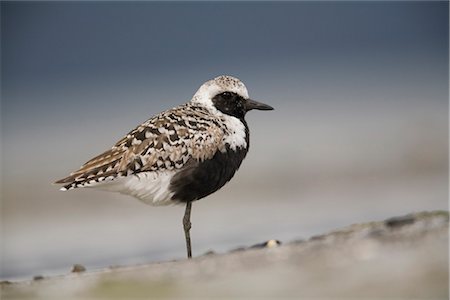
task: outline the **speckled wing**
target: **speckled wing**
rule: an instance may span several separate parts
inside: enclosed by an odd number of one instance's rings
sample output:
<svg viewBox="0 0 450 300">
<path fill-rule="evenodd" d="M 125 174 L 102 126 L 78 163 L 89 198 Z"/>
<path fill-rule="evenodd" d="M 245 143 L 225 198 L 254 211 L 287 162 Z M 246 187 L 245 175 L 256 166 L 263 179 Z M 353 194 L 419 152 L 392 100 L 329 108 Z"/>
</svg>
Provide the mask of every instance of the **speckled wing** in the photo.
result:
<svg viewBox="0 0 450 300">
<path fill-rule="evenodd" d="M 144 122 L 120 140 L 110 149 L 86 162 L 81 168 L 55 183 L 67 184 L 62 188 L 67 190 L 79 187 L 98 185 L 105 181 L 110 181 L 117 178 L 144 172 L 176 171 L 183 168 L 190 158 L 201 161 L 212 158 L 217 151 L 221 151 L 222 140 L 225 132 L 220 126 L 220 122 L 213 117 L 205 108 L 185 104 L 176 108 L 166 111 Z"/>
</svg>

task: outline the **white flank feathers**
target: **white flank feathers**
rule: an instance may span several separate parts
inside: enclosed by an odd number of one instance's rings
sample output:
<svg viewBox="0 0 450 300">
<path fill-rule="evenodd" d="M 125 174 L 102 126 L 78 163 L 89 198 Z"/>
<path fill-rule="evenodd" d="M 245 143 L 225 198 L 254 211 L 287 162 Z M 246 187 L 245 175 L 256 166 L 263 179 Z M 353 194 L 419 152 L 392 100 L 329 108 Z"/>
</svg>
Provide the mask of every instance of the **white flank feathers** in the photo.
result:
<svg viewBox="0 0 450 300">
<path fill-rule="evenodd" d="M 92 187 L 103 190 L 121 193 L 123 194 L 130 195 L 138 199 L 147 204 L 156 206 L 160 206 L 172 204 L 176 204 L 176 202 L 171 200 L 174 193 L 169 190 L 170 181 L 174 174 L 174 172 L 143 172 L 123 177 L 116 178 L 113 180 L 101 182 L 96 184 L 88 185 L 85 187 Z"/>
</svg>

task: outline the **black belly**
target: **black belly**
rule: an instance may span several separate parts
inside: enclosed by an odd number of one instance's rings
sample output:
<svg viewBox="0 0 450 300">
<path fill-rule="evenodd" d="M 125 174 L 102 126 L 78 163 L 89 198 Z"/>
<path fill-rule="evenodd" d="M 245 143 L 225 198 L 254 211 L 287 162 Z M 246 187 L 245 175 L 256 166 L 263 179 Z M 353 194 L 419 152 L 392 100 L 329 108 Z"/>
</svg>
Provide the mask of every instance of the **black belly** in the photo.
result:
<svg viewBox="0 0 450 300">
<path fill-rule="evenodd" d="M 200 162 L 194 160 L 188 161 L 185 168 L 176 175 L 175 175 L 171 181 L 170 188 L 174 193 L 172 200 L 183 202 L 198 200 L 216 191 L 226 184 L 233 176 L 240 166 L 247 153 L 247 149 L 242 149 L 238 148 L 235 152 L 228 148 L 226 152 L 217 152 L 212 159 Z"/>
</svg>

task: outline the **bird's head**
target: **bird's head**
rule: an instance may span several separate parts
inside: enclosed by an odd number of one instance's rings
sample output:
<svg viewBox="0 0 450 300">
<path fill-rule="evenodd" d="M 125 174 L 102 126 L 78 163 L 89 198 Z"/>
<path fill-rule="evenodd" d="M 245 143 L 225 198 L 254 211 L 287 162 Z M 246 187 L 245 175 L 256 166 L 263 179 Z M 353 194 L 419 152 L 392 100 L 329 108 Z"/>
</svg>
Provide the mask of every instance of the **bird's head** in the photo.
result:
<svg viewBox="0 0 450 300">
<path fill-rule="evenodd" d="M 247 89 L 241 81 L 235 77 L 222 75 L 206 82 L 200 87 L 193 97 L 192 102 L 208 107 L 208 108 L 217 110 L 225 114 L 244 119 L 245 113 L 253 109 L 262 110 L 274 110 L 271 106 L 258 102 L 249 98 Z"/>
</svg>

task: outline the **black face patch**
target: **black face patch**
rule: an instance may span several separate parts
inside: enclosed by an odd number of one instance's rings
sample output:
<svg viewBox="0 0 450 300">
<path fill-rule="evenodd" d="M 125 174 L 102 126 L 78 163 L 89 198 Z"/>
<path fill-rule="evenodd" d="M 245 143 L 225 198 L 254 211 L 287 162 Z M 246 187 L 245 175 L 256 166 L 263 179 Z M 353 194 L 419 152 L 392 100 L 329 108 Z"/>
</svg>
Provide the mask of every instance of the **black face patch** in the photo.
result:
<svg viewBox="0 0 450 300">
<path fill-rule="evenodd" d="M 245 104 L 246 100 L 242 97 L 235 93 L 229 92 L 224 92 L 217 95 L 212 98 L 212 102 L 217 109 L 223 113 L 242 119 L 244 118 L 246 111 Z"/>
</svg>

